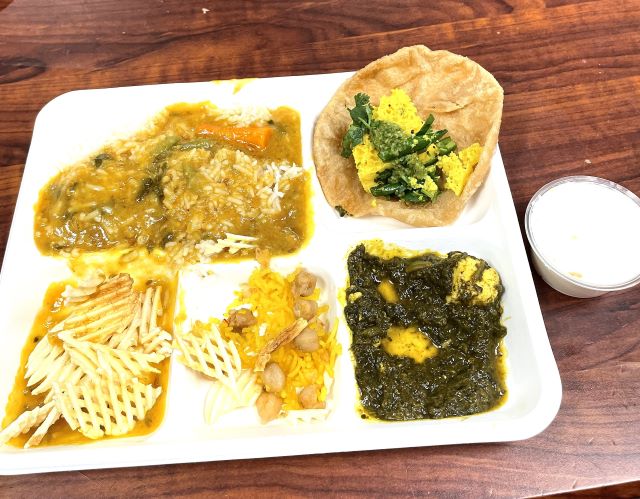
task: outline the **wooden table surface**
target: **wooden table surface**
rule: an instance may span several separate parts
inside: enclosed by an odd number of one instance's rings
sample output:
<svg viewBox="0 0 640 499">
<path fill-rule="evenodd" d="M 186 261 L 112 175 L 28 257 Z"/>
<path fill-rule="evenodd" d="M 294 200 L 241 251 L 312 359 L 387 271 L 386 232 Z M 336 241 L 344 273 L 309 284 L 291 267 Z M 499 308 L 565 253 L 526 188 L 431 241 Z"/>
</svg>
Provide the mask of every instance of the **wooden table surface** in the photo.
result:
<svg viewBox="0 0 640 499">
<path fill-rule="evenodd" d="M 470 56 L 495 75 L 506 91 L 500 146 L 520 221 L 530 197 L 542 184 L 563 175 L 586 174 L 609 178 L 640 194 L 640 1 L 575 2 L 571 0 L 486 0 L 462 3 L 445 0 L 432 9 L 426 1 L 286 1 L 79 0 L 0 0 L 0 252 L 4 250 L 36 114 L 49 99 L 74 89 L 263 76 L 292 75 L 353 70 L 400 47 L 420 43 Z M 359 494 L 363 495 L 518 496 L 558 492 L 640 479 L 640 288 L 589 300 L 572 299 L 556 292 L 534 277 L 551 344 L 560 369 L 564 396 L 558 416 L 544 433 L 523 442 L 442 447 L 64 473 L 0 478 L 0 496 L 24 495 L 63 496 L 223 494 L 228 495 Z"/>
</svg>

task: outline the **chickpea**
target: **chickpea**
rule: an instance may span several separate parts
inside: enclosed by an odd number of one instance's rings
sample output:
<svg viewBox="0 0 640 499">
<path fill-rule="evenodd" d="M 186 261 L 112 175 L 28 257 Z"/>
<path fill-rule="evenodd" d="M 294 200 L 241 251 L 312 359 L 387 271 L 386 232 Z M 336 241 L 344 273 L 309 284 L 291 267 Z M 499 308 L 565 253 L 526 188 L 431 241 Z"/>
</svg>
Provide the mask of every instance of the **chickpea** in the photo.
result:
<svg viewBox="0 0 640 499">
<path fill-rule="evenodd" d="M 272 393 L 263 392 L 256 401 L 256 407 L 262 423 L 265 424 L 275 419 L 279 416 L 283 404 L 281 397 Z"/>
<path fill-rule="evenodd" d="M 230 311 L 228 321 L 229 326 L 236 330 L 241 329 L 252 326 L 256 323 L 256 318 L 250 310 L 246 309 L 239 309 Z"/>
<path fill-rule="evenodd" d="M 306 327 L 299 335 L 294 338 L 293 342 L 295 347 L 300 351 L 309 353 L 318 350 L 320 346 L 317 332 L 310 327 Z"/>
<path fill-rule="evenodd" d="M 275 392 L 277 393 L 283 390 L 285 383 L 286 377 L 283 371 L 276 362 L 269 362 L 263 371 L 262 378 L 266 392 Z"/>
<path fill-rule="evenodd" d="M 317 311 L 318 307 L 317 303 L 314 300 L 296 299 L 293 309 L 294 309 L 294 313 L 297 318 L 302 318 L 308 320 L 314 317 Z"/>
<path fill-rule="evenodd" d="M 318 400 L 319 394 L 319 390 L 317 385 L 313 384 L 307 386 L 299 393 L 298 398 L 303 408 L 308 409 L 321 409 L 325 408 L 326 404 Z"/>
<path fill-rule="evenodd" d="M 317 277 L 311 273 L 305 270 L 301 270 L 296 276 L 293 283 L 292 288 L 294 295 L 299 296 L 306 297 L 312 294 L 315 289 L 317 281 Z"/>
</svg>

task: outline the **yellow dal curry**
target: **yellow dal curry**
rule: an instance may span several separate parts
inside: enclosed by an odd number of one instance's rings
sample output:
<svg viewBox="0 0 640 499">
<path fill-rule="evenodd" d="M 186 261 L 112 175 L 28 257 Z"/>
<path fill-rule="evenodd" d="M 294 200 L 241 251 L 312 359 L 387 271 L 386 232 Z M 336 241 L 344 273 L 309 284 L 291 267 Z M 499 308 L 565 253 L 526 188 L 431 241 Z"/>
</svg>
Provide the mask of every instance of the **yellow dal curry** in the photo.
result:
<svg viewBox="0 0 640 499">
<path fill-rule="evenodd" d="M 309 233 L 308 174 L 299 167 L 301 163 L 300 119 L 298 112 L 285 106 L 270 111 L 264 110 L 258 117 L 229 114 L 208 103 L 171 105 L 157 116 L 150 127 L 130 138 L 107 146 L 98 153 L 62 170 L 42 190 L 36 207 L 35 240 L 40 251 L 46 255 L 127 247 L 162 248 L 191 260 L 198 260 L 198 242 L 224 240 L 228 233 L 256 238 L 252 245 L 268 249 L 274 254 L 292 253 L 302 245 Z M 238 254 L 250 254 L 247 247 Z"/>
</svg>

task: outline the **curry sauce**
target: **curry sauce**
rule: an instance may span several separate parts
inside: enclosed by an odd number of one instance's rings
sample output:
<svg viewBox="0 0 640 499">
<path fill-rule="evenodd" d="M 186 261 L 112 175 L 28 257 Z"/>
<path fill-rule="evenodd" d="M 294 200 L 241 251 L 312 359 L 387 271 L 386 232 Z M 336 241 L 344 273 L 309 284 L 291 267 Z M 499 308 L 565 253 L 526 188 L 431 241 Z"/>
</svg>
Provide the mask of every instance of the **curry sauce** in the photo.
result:
<svg viewBox="0 0 640 499">
<path fill-rule="evenodd" d="M 239 126 L 209 103 L 171 105 L 159 114 L 148 128 L 129 138 L 106 146 L 95 154 L 62 170 L 41 190 L 36 208 L 34 234 L 37 247 L 43 254 L 63 254 L 96 251 L 112 248 L 156 248 L 172 250 L 177 254 L 197 253 L 194 247 L 202 242 L 224 239 L 228 233 L 255 238 L 255 245 L 277 254 L 289 254 L 300 248 L 307 239 L 311 230 L 310 185 L 308 173 L 301 170 L 300 113 L 286 106 L 269 111 L 269 119 L 256 125 Z M 230 253 L 223 253 L 215 256 L 225 258 Z"/>
</svg>

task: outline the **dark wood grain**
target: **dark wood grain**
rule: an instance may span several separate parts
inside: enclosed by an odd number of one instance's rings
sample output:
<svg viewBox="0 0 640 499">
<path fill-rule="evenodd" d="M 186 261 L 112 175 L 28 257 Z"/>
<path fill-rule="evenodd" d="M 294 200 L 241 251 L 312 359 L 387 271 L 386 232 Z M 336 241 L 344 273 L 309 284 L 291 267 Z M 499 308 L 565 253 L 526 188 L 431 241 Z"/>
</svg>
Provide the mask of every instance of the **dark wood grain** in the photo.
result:
<svg viewBox="0 0 640 499">
<path fill-rule="evenodd" d="M 494 74 L 504 87 L 506 96 L 500 146 L 520 220 L 531 195 L 548 180 L 564 175 L 582 173 L 606 177 L 640 193 L 640 2 L 513 1 L 439 2 L 435 8 L 422 1 L 390 2 L 385 0 L 297 2 L 162 1 L 0 0 L 0 249 L 3 253 L 35 117 L 40 108 L 55 96 L 74 89 L 257 76 L 300 74 L 353 70 L 404 45 L 421 43 L 471 56 Z M 526 496 L 640 480 L 640 288 L 591 300 L 580 300 L 562 296 L 534 277 L 550 340 L 563 380 L 563 402 L 558 416 L 545 432 L 527 441 L 505 444 L 454 446 L 243 461 L 63 473 L 37 476 L 0 477 L 0 496 L 230 495 L 343 495 Z"/>
</svg>

